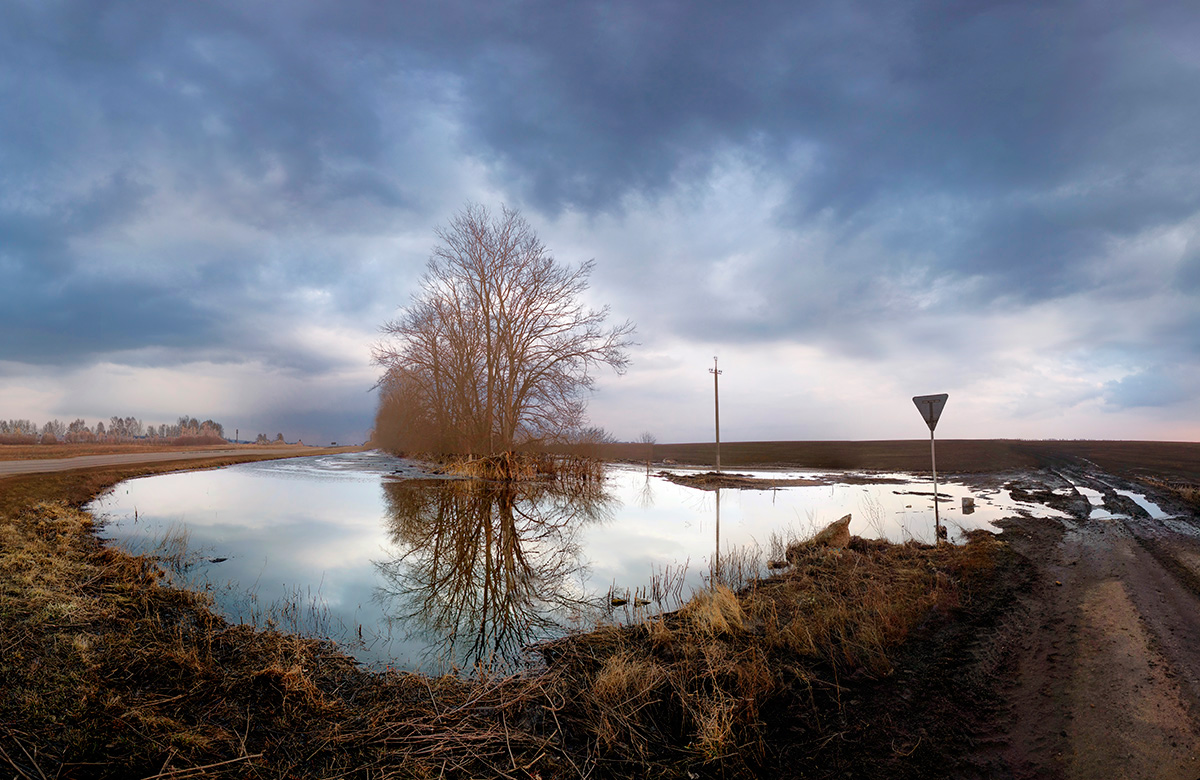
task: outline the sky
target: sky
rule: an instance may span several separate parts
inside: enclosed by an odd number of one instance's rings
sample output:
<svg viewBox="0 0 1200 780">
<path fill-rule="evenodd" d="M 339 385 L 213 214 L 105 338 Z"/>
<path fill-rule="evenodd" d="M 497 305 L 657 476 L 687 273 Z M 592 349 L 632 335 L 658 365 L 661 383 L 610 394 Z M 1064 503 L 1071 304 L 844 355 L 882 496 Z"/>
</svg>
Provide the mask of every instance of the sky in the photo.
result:
<svg viewBox="0 0 1200 780">
<path fill-rule="evenodd" d="M 598 372 L 589 417 L 622 441 L 649 432 L 662 442 L 712 439 L 714 355 L 719 358 L 721 440 L 890 439 L 928 436 L 911 396 L 949 392 L 939 438 L 1200 439 L 1200 7 L 1191 2 L 691 2 L 223 2 L 11 0 L 0 5 L 0 417 L 91 421 L 131 415 L 155 425 L 188 414 L 241 432 L 318 443 L 366 440 L 376 401 L 371 353 L 383 325 L 409 303 L 442 227 L 468 203 L 518 209 L 562 264 L 596 261 L 587 300 L 638 324 L 628 372 Z"/>
</svg>

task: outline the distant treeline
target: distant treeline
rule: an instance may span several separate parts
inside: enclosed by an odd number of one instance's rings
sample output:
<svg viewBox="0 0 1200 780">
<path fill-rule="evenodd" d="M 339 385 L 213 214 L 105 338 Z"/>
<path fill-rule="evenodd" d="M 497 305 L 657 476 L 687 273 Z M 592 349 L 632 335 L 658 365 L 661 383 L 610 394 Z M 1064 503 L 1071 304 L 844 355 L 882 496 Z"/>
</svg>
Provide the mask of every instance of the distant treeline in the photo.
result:
<svg viewBox="0 0 1200 780">
<path fill-rule="evenodd" d="M 91 427 L 82 417 L 68 423 L 55 419 L 39 425 L 28 419 L 0 419 L 0 444 L 117 443 L 139 442 L 181 444 L 224 443 L 224 425 L 210 419 L 201 421 L 196 418 L 184 415 L 174 424 L 144 425 L 142 421 L 132 416 L 127 417 L 111 416 L 107 423 L 101 420 Z"/>
</svg>

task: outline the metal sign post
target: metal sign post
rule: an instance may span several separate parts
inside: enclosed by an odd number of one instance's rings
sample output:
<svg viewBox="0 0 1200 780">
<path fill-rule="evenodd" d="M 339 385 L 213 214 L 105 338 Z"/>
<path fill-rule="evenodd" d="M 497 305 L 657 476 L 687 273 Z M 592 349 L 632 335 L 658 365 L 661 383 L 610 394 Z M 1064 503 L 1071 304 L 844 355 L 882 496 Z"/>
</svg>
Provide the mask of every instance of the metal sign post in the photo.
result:
<svg viewBox="0 0 1200 780">
<path fill-rule="evenodd" d="M 928 426 L 930 430 L 931 446 L 931 459 L 934 488 L 935 534 L 938 544 L 943 537 L 938 502 L 938 488 L 936 466 L 936 457 L 934 441 L 934 431 L 949 395 L 943 393 L 931 395 L 916 396 L 912 399 Z"/>
</svg>

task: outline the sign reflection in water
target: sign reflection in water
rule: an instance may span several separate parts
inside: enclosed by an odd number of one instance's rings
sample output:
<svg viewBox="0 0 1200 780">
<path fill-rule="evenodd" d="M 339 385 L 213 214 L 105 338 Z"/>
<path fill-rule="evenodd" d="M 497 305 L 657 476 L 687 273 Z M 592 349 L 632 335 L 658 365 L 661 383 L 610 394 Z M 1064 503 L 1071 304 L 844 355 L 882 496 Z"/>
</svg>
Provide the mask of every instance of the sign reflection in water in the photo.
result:
<svg viewBox="0 0 1200 780">
<path fill-rule="evenodd" d="M 601 612 L 603 604 L 585 588 L 586 564 L 580 545 L 580 532 L 611 517 L 611 499 L 596 485 L 568 491 L 545 485 L 517 485 L 469 481 L 386 481 L 383 486 L 390 516 L 390 532 L 398 555 L 374 563 L 383 577 L 376 595 L 393 625 L 423 638 L 427 663 L 443 667 L 510 667 L 520 658 L 523 648 L 536 640 L 554 636 L 575 625 L 590 625 Z"/>
</svg>

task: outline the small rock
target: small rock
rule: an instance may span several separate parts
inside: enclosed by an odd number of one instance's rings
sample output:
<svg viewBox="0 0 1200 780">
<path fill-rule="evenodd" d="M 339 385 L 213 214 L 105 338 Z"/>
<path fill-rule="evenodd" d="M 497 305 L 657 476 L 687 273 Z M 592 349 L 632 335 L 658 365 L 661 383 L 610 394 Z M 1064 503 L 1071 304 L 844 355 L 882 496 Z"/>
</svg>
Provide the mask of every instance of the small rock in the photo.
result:
<svg viewBox="0 0 1200 780">
<path fill-rule="evenodd" d="M 810 540 L 808 544 L 816 546 L 822 545 L 831 547 L 840 548 L 848 546 L 850 539 L 849 526 L 852 516 L 848 514 L 830 524 Z"/>
</svg>

